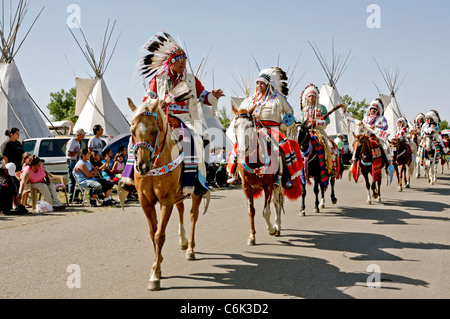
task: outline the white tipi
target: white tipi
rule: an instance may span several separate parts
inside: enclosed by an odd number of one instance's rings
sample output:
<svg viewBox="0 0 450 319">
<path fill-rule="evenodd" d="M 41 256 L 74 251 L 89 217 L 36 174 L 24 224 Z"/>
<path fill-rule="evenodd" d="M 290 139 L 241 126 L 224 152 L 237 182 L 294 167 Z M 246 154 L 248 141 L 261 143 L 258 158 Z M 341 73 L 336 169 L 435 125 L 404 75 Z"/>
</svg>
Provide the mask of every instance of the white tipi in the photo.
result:
<svg viewBox="0 0 450 319">
<path fill-rule="evenodd" d="M 77 93 L 75 115 L 79 116 L 77 122 L 74 127 L 74 131 L 81 128 L 88 132 L 92 132 L 93 126 L 100 123 L 104 130 L 104 135 L 115 136 L 124 133 L 129 133 L 131 126 L 112 98 L 104 81 L 103 76 L 114 52 L 114 49 L 108 60 L 106 52 L 111 39 L 115 24 L 109 30 L 109 20 L 103 40 L 101 44 L 101 52 L 98 61 L 95 57 L 92 49 L 89 45 L 80 27 L 79 29 L 85 42 L 85 51 L 70 28 L 69 29 L 88 62 L 95 74 L 95 78 L 76 78 L 76 87 Z"/>
<path fill-rule="evenodd" d="M 20 42 L 18 48 L 15 44 L 19 43 L 17 36 L 22 23 L 28 10 L 28 2 L 20 0 L 14 12 L 11 7 L 11 22 L 1 21 L 0 28 L 0 49 L 1 53 L 0 66 L 0 134 L 0 143 L 6 142 L 7 137 L 3 135 L 6 130 L 13 127 L 19 128 L 21 134 L 20 139 L 51 136 L 51 133 L 40 113 L 37 106 L 25 87 L 19 71 L 14 61 L 15 56 L 40 15 L 43 9 L 39 13 L 34 20 L 26 35 Z M 10 30 L 6 31 L 4 27 L 10 25 Z M 2 5 L 2 13 L 4 9 Z"/>
<path fill-rule="evenodd" d="M 327 110 L 330 110 L 337 105 L 342 104 L 342 99 L 336 87 L 337 83 L 340 79 L 348 66 L 351 50 L 342 55 L 336 56 L 334 49 L 334 40 L 332 43 L 332 53 L 331 66 L 317 48 L 309 42 L 325 73 L 328 79 L 328 83 L 324 82 L 320 90 L 319 103 L 325 106 Z M 350 135 L 349 122 L 345 121 L 345 116 L 341 108 L 329 115 L 330 122 L 324 131 L 329 135 L 347 134 Z"/>
</svg>

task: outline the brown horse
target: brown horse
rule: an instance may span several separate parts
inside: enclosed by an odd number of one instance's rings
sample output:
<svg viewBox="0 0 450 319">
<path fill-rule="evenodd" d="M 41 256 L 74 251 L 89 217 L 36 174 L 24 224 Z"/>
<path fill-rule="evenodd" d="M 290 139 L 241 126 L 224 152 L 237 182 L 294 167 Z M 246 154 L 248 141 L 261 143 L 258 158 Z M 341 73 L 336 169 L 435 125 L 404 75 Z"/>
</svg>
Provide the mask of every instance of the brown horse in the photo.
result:
<svg viewBox="0 0 450 319">
<path fill-rule="evenodd" d="M 151 238 L 153 242 L 155 257 L 150 276 L 148 286 L 148 290 L 160 290 L 160 285 L 162 254 L 162 250 L 166 237 L 165 231 L 175 204 L 179 213 L 179 232 L 181 249 L 186 250 L 186 259 L 195 261 L 195 227 L 198 217 L 202 197 L 192 193 L 192 207 L 190 212 L 191 228 L 190 239 L 187 241 L 183 224 L 184 205 L 182 199 L 184 199 L 180 182 L 180 177 L 182 173 L 182 150 L 176 139 L 171 136 L 172 131 L 167 119 L 159 104 L 158 99 L 153 105 L 149 102 L 137 107 L 128 99 L 129 105 L 134 114 L 131 124 L 131 131 L 134 145 L 135 165 L 135 186 L 138 192 L 140 204 L 148 220 Z M 160 206 L 159 221 L 155 207 L 159 201 Z"/>
<path fill-rule="evenodd" d="M 352 164 L 351 172 L 356 183 L 360 172 L 364 176 L 367 192 L 367 203 L 371 204 L 372 196 L 380 202 L 381 202 L 381 185 L 382 177 L 381 171 L 383 167 L 387 167 L 388 161 L 382 149 L 381 145 L 375 147 L 376 143 L 376 137 L 371 137 L 366 134 L 360 134 L 356 136 L 353 132 L 354 136 Z M 370 181 L 369 175 L 372 175 L 372 184 Z M 372 189 L 373 195 L 370 194 L 370 189 Z"/>
<path fill-rule="evenodd" d="M 263 216 L 266 221 L 268 231 L 271 236 L 279 236 L 281 229 L 281 213 L 284 197 L 280 185 L 274 184 L 275 180 L 278 175 L 278 158 L 274 156 L 275 152 L 270 152 L 270 148 L 267 144 L 267 140 L 257 131 L 255 121 L 252 115 L 254 108 L 250 110 L 241 110 L 237 111 L 233 105 L 232 109 L 236 116 L 235 125 L 235 129 L 237 148 L 237 171 L 239 172 L 242 182 L 242 188 L 247 199 L 250 219 L 250 235 L 248 239 L 248 245 L 255 245 L 256 241 L 256 232 L 254 219 L 255 213 L 254 200 L 264 191 L 264 203 Z M 271 215 L 270 206 L 272 200 L 276 209 L 275 225 L 272 225 L 270 218 Z"/>
<path fill-rule="evenodd" d="M 390 142 L 390 146 L 392 151 L 393 157 L 393 163 L 397 178 L 398 182 L 398 191 L 403 191 L 403 186 L 402 182 L 404 179 L 405 187 L 410 189 L 410 177 L 414 168 L 414 163 L 413 163 L 411 150 L 407 147 L 405 140 L 394 137 Z M 412 166 L 412 171 L 410 170 Z"/>
</svg>

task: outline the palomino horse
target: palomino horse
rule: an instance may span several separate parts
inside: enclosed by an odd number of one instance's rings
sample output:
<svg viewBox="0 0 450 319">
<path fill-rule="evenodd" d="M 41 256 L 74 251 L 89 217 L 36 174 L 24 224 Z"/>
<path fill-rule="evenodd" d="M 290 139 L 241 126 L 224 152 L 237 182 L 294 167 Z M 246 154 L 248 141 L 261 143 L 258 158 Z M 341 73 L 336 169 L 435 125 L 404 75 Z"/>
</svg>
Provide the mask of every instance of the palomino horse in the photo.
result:
<svg viewBox="0 0 450 319">
<path fill-rule="evenodd" d="M 320 212 L 319 205 L 319 186 L 321 194 L 320 207 L 325 209 L 325 193 L 328 181 L 331 185 L 331 200 L 333 204 L 337 204 L 337 200 L 334 189 L 335 183 L 335 177 L 329 178 L 325 168 L 325 174 L 323 168 L 320 163 L 321 161 L 320 157 L 324 156 L 324 154 L 320 155 L 317 150 L 313 145 L 310 131 L 307 127 L 307 122 L 302 123 L 304 124 L 297 123 L 298 136 L 297 138 L 300 148 L 302 154 L 303 162 L 302 194 L 302 203 L 300 213 L 301 216 L 305 216 L 306 181 L 309 183 L 309 177 L 313 177 L 314 181 L 315 205 L 313 212 L 318 213 Z"/>
<path fill-rule="evenodd" d="M 157 100 L 153 105 L 145 103 L 137 108 L 129 98 L 129 105 L 134 114 L 131 124 L 131 131 L 134 145 L 135 165 L 135 186 L 138 192 L 140 204 L 148 220 L 151 238 L 153 242 L 155 257 L 150 276 L 148 286 L 149 290 L 160 290 L 161 264 L 163 260 L 162 251 L 166 236 L 166 229 L 175 203 L 179 214 L 179 232 L 181 249 L 186 250 L 186 259 L 195 261 L 195 227 L 198 217 L 202 197 L 192 193 L 192 207 L 190 212 L 191 226 L 190 240 L 187 241 L 183 224 L 184 205 L 182 201 L 183 197 L 180 179 L 182 172 L 182 165 L 183 153 L 176 140 L 172 138 L 171 133 L 172 129 L 168 126 L 168 121 Z M 155 207 L 158 202 L 160 203 L 159 222 Z"/>
<path fill-rule="evenodd" d="M 390 142 L 390 146 L 392 151 L 392 155 L 393 163 L 397 178 L 398 182 L 398 191 L 403 191 L 403 186 L 402 182 L 404 179 L 405 187 L 410 189 L 410 177 L 414 169 L 414 165 L 412 153 L 408 150 L 405 139 L 404 141 L 395 136 Z"/>
<path fill-rule="evenodd" d="M 255 215 L 254 199 L 264 192 L 264 203 L 263 216 L 267 224 L 268 233 L 272 236 L 279 236 L 281 229 L 281 213 L 284 198 L 280 185 L 275 184 L 275 180 L 278 175 L 278 159 L 275 155 L 275 152 L 271 152 L 267 144 L 267 140 L 260 135 L 256 128 L 256 124 L 252 114 L 255 108 L 248 110 L 242 109 L 238 111 L 232 105 L 232 110 L 236 114 L 235 123 L 235 129 L 237 148 L 237 171 L 239 172 L 242 182 L 242 188 L 247 199 L 250 219 L 250 235 L 248 239 L 248 245 L 255 245 L 256 241 L 256 232 L 254 219 Z M 271 217 L 270 204 L 272 200 L 276 209 L 275 226 L 271 222 Z"/>
<path fill-rule="evenodd" d="M 420 148 L 422 153 L 420 165 L 424 167 L 425 174 L 427 177 L 429 184 L 433 185 L 436 180 L 437 166 L 438 160 L 436 159 L 437 153 L 435 142 L 435 132 L 428 132 L 430 133 L 425 133 L 421 143 Z"/>
<path fill-rule="evenodd" d="M 372 188 L 373 198 L 381 202 L 381 186 L 382 176 L 381 172 L 383 167 L 387 167 L 388 161 L 382 149 L 382 146 L 376 141 L 376 137 L 371 137 L 366 134 L 362 134 L 356 135 L 354 134 L 353 151 L 351 172 L 356 183 L 360 172 L 364 176 L 367 192 L 367 203 L 371 204 L 372 197 L 369 190 Z M 372 183 L 370 182 L 369 173 L 372 177 Z"/>
</svg>

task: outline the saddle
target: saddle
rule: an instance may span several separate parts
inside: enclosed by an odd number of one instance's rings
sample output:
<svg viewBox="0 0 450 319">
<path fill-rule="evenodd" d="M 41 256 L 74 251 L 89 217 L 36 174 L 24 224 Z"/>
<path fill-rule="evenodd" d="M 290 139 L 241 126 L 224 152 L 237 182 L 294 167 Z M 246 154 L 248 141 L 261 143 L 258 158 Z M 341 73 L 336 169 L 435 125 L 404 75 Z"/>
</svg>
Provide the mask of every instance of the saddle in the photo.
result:
<svg viewBox="0 0 450 319">
<path fill-rule="evenodd" d="M 198 167 L 197 154 L 193 137 L 190 131 L 180 118 L 170 114 L 168 120 L 173 133 L 172 137 L 176 140 L 181 150 L 183 150 L 184 156 L 182 164 L 182 172 L 180 178 L 180 184 L 184 193 L 190 194 L 193 193 L 200 196 L 204 195 L 209 189 L 206 185 L 206 178 L 199 173 Z"/>
</svg>

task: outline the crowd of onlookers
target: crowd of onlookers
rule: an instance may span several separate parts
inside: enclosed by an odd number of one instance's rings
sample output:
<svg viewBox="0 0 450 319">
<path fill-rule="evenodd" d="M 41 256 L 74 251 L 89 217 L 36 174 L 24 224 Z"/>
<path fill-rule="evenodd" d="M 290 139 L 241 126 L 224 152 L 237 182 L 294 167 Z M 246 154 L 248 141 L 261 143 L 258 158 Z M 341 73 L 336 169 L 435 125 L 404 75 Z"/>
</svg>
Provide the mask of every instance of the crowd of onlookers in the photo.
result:
<svg viewBox="0 0 450 319">
<path fill-rule="evenodd" d="M 68 194 L 68 204 L 83 202 L 82 194 L 80 190 L 75 191 L 77 183 L 81 188 L 89 188 L 89 203 L 91 207 L 116 205 L 111 193 L 113 187 L 118 184 L 127 161 L 127 147 L 121 146 L 116 154 L 109 148 L 103 149 L 104 145 L 102 140 L 103 128 L 99 125 L 94 125 L 93 130 L 94 135 L 88 140 L 87 148 L 81 149 L 81 142 L 86 138 L 86 132 L 82 129 L 78 129 L 66 145 L 66 152 L 68 179 L 68 185 L 66 189 Z M 0 148 L 1 159 L 0 164 L 0 213 L 9 214 L 28 214 L 30 194 L 32 189 L 41 194 L 42 199 L 51 206 L 53 210 L 61 210 L 67 207 L 58 199 L 57 190 L 54 182 L 57 178 L 45 170 L 43 161 L 35 155 L 25 152 L 20 141 L 20 129 L 12 128 L 4 132 L 8 139 Z M 209 155 L 206 160 L 207 164 L 207 187 L 212 188 L 226 188 L 230 186 L 227 182 L 227 174 L 226 170 L 227 156 L 225 147 L 215 148 L 209 143 Z M 137 200 L 136 192 L 131 191 L 126 200 Z"/>
<path fill-rule="evenodd" d="M 90 205 L 94 207 L 101 205 L 106 206 L 115 205 L 116 203 L 111 194 L 113 187 L 118 184 L 127 159 L 127 150 L 125 146 L 119 147 L 118 152 L 114 155 L 111 149 L 103 149 L 103 142 L 101 138 L 104 129 L 99 125 L 95 125 L 93 129 L 95 135 L 89 139 L 88 148 L 82 150 L 80 142 L 86 137 L 86 132 L 82 129 L 77 130 L 75 134 L 68 142 L 66 148 L 68 179 L 68 203 L 79 203 L 83 201 L 80 192 L 75 192 L 76 182 L 81 187 L 90 187 Z M 1 145 L 0 152 L 2 156 L 0 162 L 0 212 L 6 214 L 29 214 L 28 208 L 29 196 L 32 188 L 40 193 L 43 200 L 52 206 L 52 210 L 61 210 L 67 207 L 58 198 L 56 186 L 53 181 L 58 179 L 44 169 L 43 161 L 38 157 L 24 151 L 20 140 L 20 130 L 16 128 L 11 128 L 4 133 L 9 139 Z M 130 193 L 127 200 L 136 200 L 135 193 Z"/>
</svg>

